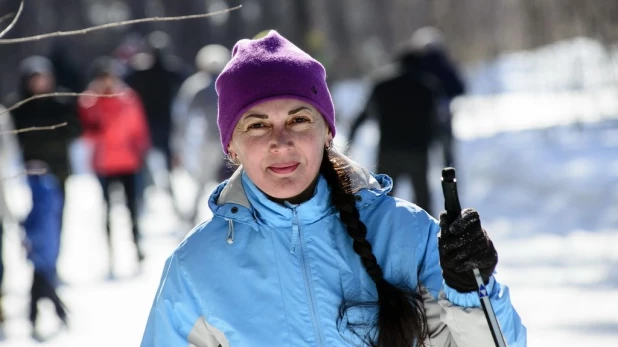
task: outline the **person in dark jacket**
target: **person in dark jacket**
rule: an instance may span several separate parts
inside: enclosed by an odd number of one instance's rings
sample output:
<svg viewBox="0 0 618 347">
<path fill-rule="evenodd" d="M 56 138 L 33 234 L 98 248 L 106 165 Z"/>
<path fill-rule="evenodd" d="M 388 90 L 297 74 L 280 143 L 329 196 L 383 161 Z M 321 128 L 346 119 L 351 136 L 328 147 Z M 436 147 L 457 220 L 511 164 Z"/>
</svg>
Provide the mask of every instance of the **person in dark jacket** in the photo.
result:
<svg viewBox="0 0 618 347">
<path fill-rule="evenodd" d="M 73 92 L 81 92 L 85 87 L 85 77 L 72 57 L 71 47 L 69 41 L 68 41 L 57 38 L 52 42 L 52 46 L 48 57 L 53 66 L 57 83 Z"/>
<path fill-rule="evenodd" d="M 436 98 L 439 93 L 439 85 L 433 76 L 424 72 L 421 68 L 421 57 L 414 52 L 407 51 L 399 57 L 396 63 L 383 68 L 374 76 L 375 82 L 365 108 L 353 123 L 350 131 L 349 140 L 350 144 L 354 142 L 358 127 L 371 116 L 379 121 L 380 139 L 378 155 L 378 170 L 390 175 L 395 179 L 404 174 L 410 174 L 414 191 L 415 203 L 429 212 L 431 208 L 431 202 L 430 191 L 427 179 L 428 165 L 428 150 L 434 135 L 437 110 Z"/>
<path fill-rule="evenodd" d="M 70 141 L 80 135 L 80 128 L 75 109 L 75 98 L 58 96 L 34 99 L 11 111 L 13 124 L 17 130 L 38 127 L 52 126 L 66 123 L 66 125 L 53 130 L 43 131 L 20 132 L 17 137 L 22 150 L 24 161 L 35 160 L 41 160 L 48 164 L 50 172 L 58 178 L 64 196 L 65 190 L 64 186 L 70 174 L 68 148 Z M 64 88 L 56 85 L 52 64 L 47 58 L 40 56 L 32 56 L 23 60 L 19 65 L 20 80 L 18 91 L 8 96 L 4 106 L 9 107 L 36 95 L 57 92 L 69 92 Z"/>
<path fill-rule="evenodd" d="M 31 290 L 31 297 L 29 318 L 32 326 L 32 337 L 38 340 L 44 339 L 37 331 L 36 324 L 38 313 L 37 303 L 44 298 L 48 298 L 53 302 L 57 316 L 65 326 L 67 322 L 67 315 L 64 304 L 56 292 L 57 282 L 57 275 L 56 266 L 59 253 L 60 241 L 60 233 L 63 205 L 63 197 L 60 187 L 60 182 L 53 174 L 47 173 L 40 175 L 28 175 L 28 181 L 32 194 L 32 209 L 23 224 L 26 234 L 25 243 L 28 257 L 34 268 Z M 47 165 L 41 161 L 29 161 L 26 165 L 27 169 L 35 170 L 47 169 Z"/>
<path fill-rule="evenodd" d="M 12 122 L 16 130 L 22 130 L 17 136 L 24 162 L 35 160 L 44 161 L 47 166 L 47 170 L 57 178 L 63 198 L 61 202 L 65 202 L 65 185 L 71 173 L 70 169 L 68 149 L 71 141 L 77 137 L 81 131 L 76 113 L 75 98 L 71 97 L 54 96 L 32 99 L 11 111 Z M 50 61 L 42 56 L 31 56 L 22 60 L 19 66 L 20 79 L 17 91 L 6 97 L 5 106 L 10 107 L 38 95 L 57 92 L 70 92 L 63 87 L 56 84 L 53 67 Z M 39 131 L 22 131 L 31 128 L 55 126 L 64 124 L 66 125 L 51 130 Z M 62 213 L 60 219 L 60 230 L 62 230 Z"/>
<path fill-rule="evenodd" d="M 137 218 L 137 192 L 136 188 L 137 176 L 143 165 L 146 154 L 150 147 L 150 138 L 143 107 L 138 95 L 119 78 L 117 66 L 114 60 L 108 57 L 101 57 L 93 62 L 90 73 L 92 80 L 86 93 L 109 95 L 115 95 L 106 97 L 89 96 L 85 95 L 80 97 L 78 102 L 80 119 L 84 129 L 84 137 L 93 144 L 92 167 L 100 182 L 107 207 L 107 227 L 110 255 L 110 277 L 113 277 L 113 257 L 111 245 L 111 235 L 110 214 L 111 206 L 109 188 L 116 181 L 123 186 L 126 200 L 131 218 L 133 238 L 136 247 L 137 257 L 140 262 L 145 258 L 139 243 L 139 228 Z"/>
<path fill-rule="evenodd" d="M 163 32 L 155 31 L 148 36 L 148 48 L 146 52 L 136 54 L 130 61 L 130 70 L 125 79 L 126 83 L 140 96 L 144 106 L 152 141 L 153 148 L 163 154 L 166 162 L 165 173 L 166 182 L 161 183 L 169 191 L 174 203 L 174 208 L 178 214 L 178 209 L 169 178 L 174 164 L 170 143 L 172 128 L 172 104 L 182 82 L 189 76 L 182 61 L 177 57 L 169 53 L 169 36 Z M 139 180 L 149 180 L 147 174 L 153 176 L 154 172 L 142 172 Z M 146 184 L 142 181 L 140 188 L 141 191 Z"/>
<path fill-rule="evenodd" d="M 432 75 L 439 82 L 441 94 L 438 99 L 438 106 L 436 134 L 436 139 L 442 147 L 445 166 L 455 166 L 454 143 L 454 139 L 452 127 L 452 118 L 451 103 L 453 99 L 465 93 L 465 85 L 455 65 L 450 59 L 446 51 L 443 38 L 441 33 L 438 29 L 431 27 L 424 27 L 415 31 L 412 37 L 412 47 L 419 55 L 421 59 L 421 67 L 424 72 Z"/>
<path fill-rule="evenodd" d="M 144 106 L 154 148 L 163 152 L 168 160 L 171 156 L 170 145 L 170 138 L 172 122 L 171 109 L 173 100 L 181 84 L 188 75 L 184 73 L 181 63 L 166 52 L 167 45 L 164 41 L 165 34 L 157 32 L 149 35 L 149 51 L 135 56 L 132 60 L 131 69 L 125 80 L 128 85 L 140 96 Z M 172 164 L 170 160 L 168 167 Z"/>
</svg>

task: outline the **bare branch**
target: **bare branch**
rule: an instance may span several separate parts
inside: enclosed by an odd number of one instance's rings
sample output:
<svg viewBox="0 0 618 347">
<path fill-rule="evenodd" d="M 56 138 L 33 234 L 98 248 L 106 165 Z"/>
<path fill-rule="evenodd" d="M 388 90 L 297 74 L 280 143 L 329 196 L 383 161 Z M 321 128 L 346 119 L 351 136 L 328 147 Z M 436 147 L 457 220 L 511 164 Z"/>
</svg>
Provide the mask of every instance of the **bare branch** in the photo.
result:
<svg viewBox="0 0 618 347">
<path fill-rule="evenodd" d="M 16 134 L 28 132 L 39 131 L 50 130 L 54 130 L 54 129 L 67 126 L 69 124 L 66 122 L 62 122 L 64 123 L 61 123 L 49 126 L 34 126 L 26 128 L 19 129 L 6 131 L 2 131 L 1 130 L 0 135 L 9 134 Z"/>
<path fill-rule="evenodd" d="M 233 11 L 241 8 L 242 4 L 234 7 L 219 11 L 201 14 L 167 17 L 153 17 L 130 20 L 105 24 L 78 30 L 70 31 L 61 31 L 22 38 L 10 39 L 0 39 L 0 44 L 7 44 L 31 41 L 35 41 L 52 37 L 56 37 L 65 36 L 85 34 L 94 31 L 115 27 L 147 22 L 176 21 L 199 18 L 205 18 Z"/>
<path fill-rule="evenodd" d="M 62 96 L 78 97 L 79 96 L 102 97 L 115 97 L 123 95 L 123 93 L 109 94 L 98 94 L 84 93 L 62 92 L 51 93 L 39 94 L 32 96 L 17 103 L 4 110 L 0 111 L 0 116 L 4 114 L 16 109 L 26 103 L 36 99 L 42 98 Z"/>
<path fill-rule="evenodd" d="M 13 19 L 13 21 L 1 32 L 0 33 L 0 38 L 1 38 L 12 29 L 17 22 L 20 16 L 23 9 L 24 4 L 24 0 L 20 1 L 20 5 L 17 13 Z M 0 18 L 0 22 L 4 21 L 7 18 L 13 15 L 12 13 L 11 13 Z"/>
<path fill-rule="evenodd" d="M 32 169 L 23 171 L 19 173 L 13 175 L 0 178 L 1 181 L 17 178 L 26 175 L 42 175 L 46 173 L 47 173 L 47 169 L 42 168 L 44 169 Z"/>
</svg>

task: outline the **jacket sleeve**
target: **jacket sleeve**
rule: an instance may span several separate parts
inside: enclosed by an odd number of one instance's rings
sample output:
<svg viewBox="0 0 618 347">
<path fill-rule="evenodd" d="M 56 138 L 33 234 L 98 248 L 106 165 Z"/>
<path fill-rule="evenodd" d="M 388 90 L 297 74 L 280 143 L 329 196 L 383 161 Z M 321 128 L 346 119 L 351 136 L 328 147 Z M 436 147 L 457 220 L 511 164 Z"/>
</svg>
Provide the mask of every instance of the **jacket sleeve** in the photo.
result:
<svg viewBox="0 0 618 347">
<path fill-rule="evenodd" d="M 140 347 L 166 347 L 171 346 L 212 347 L 224 346 L 228 343 L 220 343 L 221 337 L 218 331 L 205 322 L 200 313 L 201 309 L 193 293 L 189 279 L 180 262 L 178 254 L 174 253 L 166 262 L 163 274 L 148 319 Z"/>
<path fill-rule="evenodd" d="M 429 230 L 419 274 L 420 286 L 428 322 L 429 334 L 429 339 L 432 346 L 447 347 L 495 347 L 477 292 L 461 293 L 449 287 L 444 283 L 440 269 L 437 237 L 439 232 L 438 222 L 427 216 L 424 230 Z M 492 275 L 487 288 L 491 302 L 507 345 L 511 347 L 525 347 L 527 343 L 527 334 L 526 329 L 511 303 L 508 287 L 499 284 Z"/>
<path fill-rule="evenodd" d="M 78 108 L 79 108 L 78 103 L 76 99 L 72 97 L 57 97 L 56 99 L 61 109 L 64 121 L 67 123 L 65 127 L 65 132 L 68 140 L 73 140 L 79 137 L 83 130 L 79 119 Z M 59 87 L 56 92 L 72 92 L 65 88 Z"/>
<path fill-rule="evenodd" d="M 358 130 L 362 124 L 370 118 L 370 116 L 374 116 L 378 114 L 374 111 L 375 105 L 375 88 L 369 96 L 366 103 L 364 108 L 358 115 L 351 125 L 348 137 L 348 141 L 350 144 L 354 142 Z"/>
</svg>

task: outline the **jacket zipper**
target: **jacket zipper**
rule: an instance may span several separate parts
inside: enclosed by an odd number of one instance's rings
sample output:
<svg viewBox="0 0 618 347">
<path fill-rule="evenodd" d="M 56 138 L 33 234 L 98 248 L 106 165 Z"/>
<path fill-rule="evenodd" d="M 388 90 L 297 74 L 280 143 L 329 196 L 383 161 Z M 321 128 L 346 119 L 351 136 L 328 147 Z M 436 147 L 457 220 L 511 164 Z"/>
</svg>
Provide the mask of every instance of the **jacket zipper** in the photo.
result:
<svg viewBox="0 0 618 347">
<path fill-rule="evenodd" d="M 299 238 L 301 258 L 301 264 L 303 271 L 306 293 L 308 297 L 311 314 L 315 333 L 318 340 L 318 346 L 324 346 L 323 341 L 322 333 L 320 327 L 315 307 L 315 301 L 312 289 L 310 282 L 303 244 L 303 234 L 299 227 L 297 212 L 295 208 L 293 208 L 293 230 L 298 232 Z"/>
<path fill-rule="evenodd" d="M 290 251 L 293 255 L 295 253 L 297 242 L 298 244 L 299 232 L 299 225 L 298 220 L 296 215 L 296 211 L 297 210 L 293 209 L 294 217 L 292 223 L 292 233 Z"/>
</svg>

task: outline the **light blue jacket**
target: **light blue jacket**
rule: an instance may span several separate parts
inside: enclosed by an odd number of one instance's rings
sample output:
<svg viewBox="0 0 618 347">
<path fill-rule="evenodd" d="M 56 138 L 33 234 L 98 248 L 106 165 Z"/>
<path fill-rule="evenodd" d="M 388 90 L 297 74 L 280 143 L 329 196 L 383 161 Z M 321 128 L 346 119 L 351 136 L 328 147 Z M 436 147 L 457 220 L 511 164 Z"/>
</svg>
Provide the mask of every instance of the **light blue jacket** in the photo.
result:
<svg viewBox="0 0 618 347">
<path fill-rule="evenodd" d="M 338 310 L 343 298 L 350 300 L 376 300 L 376 289 L 352 247 L 352 242 L 339 218 L 337 210 L 330 204 L 330 190 L 324 178 L 320 177 L 313 197 L 304 204 L 283 206 L 267 199 L 240 169 L 228 181 L 220 185 L 210 198 L 210 205 L 215 217 L 192 230 L 167 261 L 147 324 L 141 347 L 200 346 L 359 346 L 360 342 L 345 326 L 346 322 L 370 321 L 375 312 L 372 308 L 351 310 L 337 327 Z M 484 347 L 494 345 L 476 293 L 459 293 L 443 284 L 437 245 L 438 226 L 435 220 L 414 204 L 386 195 L 392 188 L 392 179 L 383 175 L 374 175 L 356 166 L 353 181 L 356 188 L 356 204 L 368 231 L 367 237 L 388 282 L 420 288 L 424 301 L 432 346 Z M 510 302 L 508 288 L 492 279 L 488 285 L 491 301 L 509 346 L 526 346 L 526 330 Z"/>
</svg>

